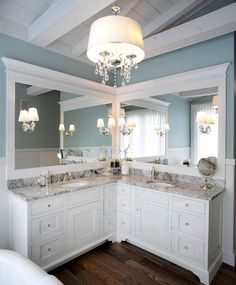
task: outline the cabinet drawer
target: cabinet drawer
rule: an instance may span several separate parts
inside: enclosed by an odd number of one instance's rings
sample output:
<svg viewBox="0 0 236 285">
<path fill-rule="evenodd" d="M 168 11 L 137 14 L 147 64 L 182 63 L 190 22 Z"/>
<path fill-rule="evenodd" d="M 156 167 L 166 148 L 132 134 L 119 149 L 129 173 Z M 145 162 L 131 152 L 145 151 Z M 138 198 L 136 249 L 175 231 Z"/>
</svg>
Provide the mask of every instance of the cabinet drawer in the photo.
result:
<svg viewBox="0 0 236 285">
<path fill-rule="evenodd" d="M 198 201 L 190 199 L 183 198 L 177 197 L 173 197 L 173 203 L 172 201 L 173 208 L 178 209 L 186 210 L 192 212 L 198 213 L 201 214 L 205 214 L 206 210 L 205 202 L 203 201 Z"/>
<path fill-rule="evenodd" d="M 130 214 L 128 213 L 131 213 L 131 201 L 129 197 L 125 196 L 118 196 L 117 201 L 117 210 L 120 211 Z"/>
<path fill-rule="evenodd" d="M 55 261 L 64 254 L 65 250 L 65 242 L 64 235 L 55 238 L 45 242 L 38 243 L 32 246 L 31 249 L 31 256 L 33 261 L 40 266 L 46 266 Z"/>
<path fill-rule="evenodd" d="M 118 194 L 127 195 L 127 196 L 131 196 L 131 187 L 130 185 L 126 185 L 121 183 L 122 184 L 118 184 L 117 187 Z"/>
<path fill-rule="evenodd" d="M 108 184 L 110 185 L 105 185 L 103 189 L 103 195 L 106 196 L 112 195 L 116 195 L 116 191 L 117 193 L 116 188 L 117 190 L 116 184 Z"/>
<path fill-rule="evenodd" d="M 129 214 L 122 213 L 118 213 L 117 216 L 117 227 L 120 232 L 130 234 L 131 230 L 131 218 Z"/>
<path fill-rule="evenodd" d="M 103 214 L 106 215 L 111 213 L 115 211 L 116 211 L 117 205 L 117 200 L 115 196 L 111 196 L 106 198 L 103 200 Z"/>
<path fill-rule="evenodd" d="M 93 188 L 81 190 L 76 193 L 71 193 L 73 194 L 68 195 L 67 200 L 67 205 L 70 207 L 72 207 L 77 204 L 83 204 L 90 201 L 95 201 L 101 199 L 102 195 L 102 188 L 98 187 L 94 188 Z"/>
<path fill-rule="evenodd" d="M 34 242 L 38 240 L 46 239 L 53 236 L 61 234 L 64 232 L 64 214 L 62 213 L 59 213 L 52 215 L 31 220 L 31 238 L 32 242 Z"/>
<path fill-rule="evenodd" d="M 63 209 L 64 204 L 64 200 L 63 197 L 58 197 L 56 198 L 52 198 L 44 199 L 32 202 L 30 205 L 30 214 L 33 215 L 44 214 L 57 210 Z"/>
<path fill-rule="evenodd" d="M 161 193 L 157 191 L 151 191 L 147 189 L 136 188 L 135 194 L 136 199 L 144 200 L 152 202 L 157 203 L 164 205 L 169 205 L 169 196 L 165 194 Z"/>
<path fill-rule="evenodd" d="M 114 232 L 116 232 L 116 215 L 112 215 L 114 214 L 110 215 L 106 215 L 108 216 L 104 217 L 103 224 L 103 232 L 105 235 L 110 234 Z"/>
<path fill-rule="evenodd" d="M 185 213 L 182 213 L 174 211 L 172 214 L 172 229 L 176 230 L 177 231 L 191 235 L 198 238 L 204 238 L 205 230 L 205 221 L 204 217 L 190 215 Z"/>
<path fill-rule="evenodd" d="M 203 264 L 204 262 L 204 242 L 202 241 L 197 240 L 181 235 L 176 234 L 172 234 L 172 250 L 177 253 L 187 258 L 199 263 Z"/>
</svg>

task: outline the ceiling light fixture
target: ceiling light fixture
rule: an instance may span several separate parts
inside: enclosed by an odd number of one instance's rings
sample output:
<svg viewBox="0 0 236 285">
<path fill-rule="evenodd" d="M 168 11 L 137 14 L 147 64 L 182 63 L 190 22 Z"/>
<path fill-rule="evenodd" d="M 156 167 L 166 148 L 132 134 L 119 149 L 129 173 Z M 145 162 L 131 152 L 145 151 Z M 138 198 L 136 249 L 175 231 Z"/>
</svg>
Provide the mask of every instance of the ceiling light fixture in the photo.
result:
<svg viewBox="0 0 236 285">
<path fill-rule="evenodd" d="M 109 80 L 109 76 L 108 72 L 112 70 L 114 71 L 114 87 L 117 87 L 116 75 L 118 67 L 120 69 L 120 74 L 122 78 L 122 87 L 131 80 L 131 72 L 133 68 L 138 68 L 138 63 L 143 60 L 145 55 L 144 50 L 144 46 L 142 32 L 140 25 L 137 22 L 130 18 L 118 15 L 120 11 L 120 7 L 116 5 L 111 8 L 115 15 L 103 17 L 95 21 L 91 26 L 88 44 L 87 55 L 90 60 L 96 64 L 95 73 L 102 77 L 102 83 L 105 84 Z"/>
</svg>

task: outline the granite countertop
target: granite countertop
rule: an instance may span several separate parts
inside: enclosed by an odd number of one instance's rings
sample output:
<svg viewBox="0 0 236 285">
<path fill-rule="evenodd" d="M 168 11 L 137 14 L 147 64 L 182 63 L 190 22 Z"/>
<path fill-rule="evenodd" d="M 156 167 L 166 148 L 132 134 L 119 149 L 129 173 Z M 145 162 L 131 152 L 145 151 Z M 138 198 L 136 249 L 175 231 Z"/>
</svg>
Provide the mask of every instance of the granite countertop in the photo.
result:
<svg viewBox="0 0 236 285">
<path fill-rule="evenodd" d="M 203 189 L 198 185 L 182 182 L 178 182 L 173 185 L 167 186 L 163 183 L 157 181 L 153 183 L 147 183 L 147 177 L 134 175 L 124 176 L 108 176 L 98 175 L 94 176 L 78 179 L 80 180 L 73 180 L 71 184 L 70 183 L 62 184 L 50 184 L 45 187 L 34 186 L 30 186 L 23 188 L 19 188 L 7 190 L 11 193 L 15 195 L 25 201 L 30 201 L 42 198 L 46 198 L 52 196 L 54 196 L 90 188 L 92 187 L 101 186 L 105 184 L 110 184 L 115 182 L 128 184 L 146 188 L 152 190 L 181 195 L 189 197 L 197 198 L 207 200 L 211 200 L 225 190 L 222 188 L 214 187 L 210 189 L 206 190 Z M 77 184 L 79 185 L 73 184 L 75 182 L 82 182 Z"/>
</svg>

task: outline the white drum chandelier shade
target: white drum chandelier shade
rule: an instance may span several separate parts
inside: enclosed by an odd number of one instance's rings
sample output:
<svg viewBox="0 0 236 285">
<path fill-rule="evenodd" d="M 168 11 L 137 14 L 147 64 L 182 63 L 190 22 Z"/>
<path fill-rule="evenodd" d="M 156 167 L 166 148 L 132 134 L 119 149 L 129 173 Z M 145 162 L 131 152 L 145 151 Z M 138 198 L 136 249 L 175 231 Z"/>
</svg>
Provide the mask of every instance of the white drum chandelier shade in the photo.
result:
<svg viewBox="0 0 236 285">
<path fill-rule="evenodd" d="M 123 85 L 130 80 L 132 67 L 137 68 L 137 64 L 144 59 L 145 54 L 143 49 L 144 47 L 142 32 L 140 25 L 132 19 L 124 16 L 113 15 L 104 17 L 97 20 L 91 26 L 88 44 L 87 55 L 90 60 L 96 64 L 95 73 L 100 75 L 102 78 L 102 84 L 109 80 L 108 70 L 114 70 L 114 86 L 116 86 L 116 69 L 121 67 L 120 72 L 123 79 Z"/>
</svg>

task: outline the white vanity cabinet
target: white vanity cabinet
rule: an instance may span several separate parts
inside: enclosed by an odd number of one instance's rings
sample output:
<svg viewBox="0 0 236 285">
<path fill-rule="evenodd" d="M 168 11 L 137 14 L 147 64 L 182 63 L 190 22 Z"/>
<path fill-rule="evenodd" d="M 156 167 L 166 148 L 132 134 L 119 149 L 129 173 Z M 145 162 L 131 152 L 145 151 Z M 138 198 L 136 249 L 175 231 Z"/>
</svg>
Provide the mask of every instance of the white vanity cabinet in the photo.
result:
<svg viewBox="0 0 236 285">
<path fill-rule="evenodd" d="M 96 187 L 79 191 L 66 195 L 66 208 L 67 210 L 65 214 L 66 218 L 67 244 L 67 250 L 70 252 L 78 249 L 88 245 L 95 241 L 101 237 L 101 231 L 102 209 L 102 187 Z"/>
<path fill-rule="evenodd" d="M 120 199 L 118 189 L 118 200 L 122 201 L 118 205 L 118 214 L 121 218 L 121 223 L 120 228 L 118 223 L 118 237 L 122 240 L 127 240 L 154 253 L 194 272 L 204 284 L 209 284 L 222 262 L 221 239 L 221 217 L 222 197 L 220 194 L 211 201 L 202 199 L 190 198 L 183 196 L 140 187 L 130 186 L 132 194 L 129 195 L 127 190 L 120 194 Z M 124 204 L 125 192 L 128 195 Z M 124 224 L 122 228 L 122 221 Z"/>
<path fill-rule="evenodd" d="M 109 197 L 109 202 L 113 198 L 108 213 L 106 208 L 107 190 L 106 186 L 101 186 L 63 194 L 56 196 L 29 201 L 24 201 L 12 194 L 10 196 L 10 248 L 17 251 L 30 258 L 45 269 L 49 269 L 96 245 L 107 239 L 114 239 L 111 234 L 115 235 L 116 229 L 116 190 Z M 105 208 L 103 212 L 103 200 Z"/>
<path fill-rule="evenodd" d="M 169 249 L 170 222 L 169 211 L 169 196 L 161 193 L 153 193 L 153 191 L 149 191 L 148 189 L 142 190 L 142 188 L 136 188 L 135 191 L 135 237 L 144 243 L 146 243 L 156 248 L 160 248 Z"/>
<path fill-rule="evenodd" d="M 81 253 L 86 251 L 107 240 L 118 241 L 127 240 L 132 243 L 194 272 L 204 284 L 209 284 L 222 263 L 221 234 L 222 194 L 218 195 L 211 200 L 190 197 L 174 193 L 155 190 L 118 182 L 105 185 L 27 202 L 12 194 L 10 196 L 10 237 L 11 249 L 18 251 L 29 257 L 42 267 L 48 269 L 66 261 Z"/>
</svg>

